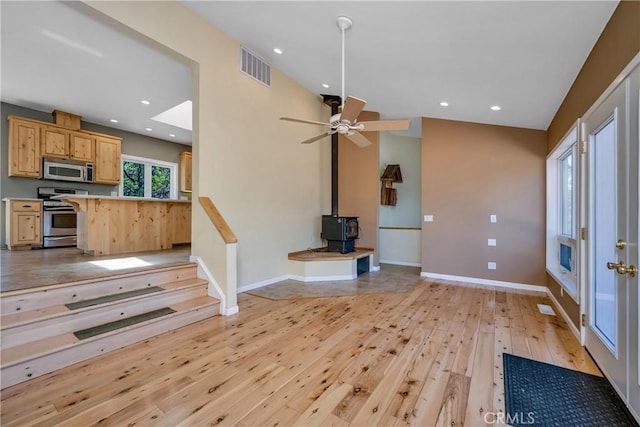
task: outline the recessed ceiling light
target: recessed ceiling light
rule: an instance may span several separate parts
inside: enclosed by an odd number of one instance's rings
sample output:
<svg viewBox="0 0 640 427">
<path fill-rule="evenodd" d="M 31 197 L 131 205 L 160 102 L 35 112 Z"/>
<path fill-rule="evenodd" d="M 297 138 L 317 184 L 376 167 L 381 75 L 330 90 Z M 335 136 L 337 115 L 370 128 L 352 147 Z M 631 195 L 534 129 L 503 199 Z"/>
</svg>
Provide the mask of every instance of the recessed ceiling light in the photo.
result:
<svg viewBox="0 0 640 427">
<path fill-rule="evenodd" d="M 325 83 L 323 83 L 322 86 L 324 88 L 329 88 L 329 85 Z"/>
<path fill-rule="evenodd" d="M 152 131 L 152 128 L 146 127 L 145 130 L 148 131 Z"/>
<path fill-rule="evenodd" d="M 444 107 L 448 107 L 449 105 L 449 103 L 445 101 L 441 102 L 440 101 L 439 105 Z"/>
<path fill-rule="evenodd" d="M 493 105 L 495 106 L 491 106 L 491 110 L 496 111 L 502 110 L 501 109 L 501 107 L 497 105 Z"/>
<path fill-rule="evenodd" d="M 150 101 L 146 100 L 142 100 L 140 101 L 142 104 L 149 105 L 150 103 Z"/>
<path fill-rule="evenodd" d="M 114 123 L 118 123 L 118 120 L 114 119 L 110 119 L 110 122 Z"/>
<path fill-rule="evenodd" d="M 277 54 L 281 55 L 283 52 L 282 50 L 278 48 L 274 48 L 273 51 Z"/>
<path fill-rule="evenodd" d="M 172 133 L 168 135 L 171 137 L 175 137 L 175 134 Z"/>
</svg>

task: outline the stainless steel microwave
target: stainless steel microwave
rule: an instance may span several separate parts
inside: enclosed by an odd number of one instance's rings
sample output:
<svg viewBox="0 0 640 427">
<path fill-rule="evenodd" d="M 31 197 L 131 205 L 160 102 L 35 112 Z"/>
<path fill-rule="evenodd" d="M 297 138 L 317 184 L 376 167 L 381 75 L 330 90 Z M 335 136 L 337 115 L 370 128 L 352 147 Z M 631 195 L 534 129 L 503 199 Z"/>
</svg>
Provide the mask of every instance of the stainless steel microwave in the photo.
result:
<svg viewBox="0 0 640 427">
<path fill-rule="evenodd" d="M 43 158 L 43 179 L 70 181 L 94 183 L 94 164 L 92 163 L 72 161 L 50 158 Z"/>
</svg>

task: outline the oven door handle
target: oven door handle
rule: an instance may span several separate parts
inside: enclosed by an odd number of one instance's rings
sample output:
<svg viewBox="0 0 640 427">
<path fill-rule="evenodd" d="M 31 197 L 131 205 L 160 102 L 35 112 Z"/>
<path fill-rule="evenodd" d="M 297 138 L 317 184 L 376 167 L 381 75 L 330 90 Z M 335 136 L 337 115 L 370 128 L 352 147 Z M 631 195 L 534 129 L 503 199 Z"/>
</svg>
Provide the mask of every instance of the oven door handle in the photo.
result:
<svg viewBox="0 0 640 427">
<path fill-rule="evenodd" d="M 70 236 L 65 236 L 47 237 L 49 236 L 45 237 L 45 238 L 50 241 L 63 240 L 77 240 L 77 236 L 73 235 L 68 235 Z"/>
<path fill-rule="evenodd" d="M 67 207 L 46 207 L 42 209 L 45 212 L 74 212 L 73 208 Z"/>
</svg>

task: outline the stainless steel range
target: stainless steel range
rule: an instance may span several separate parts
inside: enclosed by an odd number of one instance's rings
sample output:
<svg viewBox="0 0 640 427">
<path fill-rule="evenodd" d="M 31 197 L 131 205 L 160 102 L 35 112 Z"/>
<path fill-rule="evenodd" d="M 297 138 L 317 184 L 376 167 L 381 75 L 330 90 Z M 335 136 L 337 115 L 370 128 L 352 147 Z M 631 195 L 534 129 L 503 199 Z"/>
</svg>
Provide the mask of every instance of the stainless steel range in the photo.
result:
<svg viewBox="0 0 640 427">
<path fill-rule="evenodd" d="M 47 187 L 38 187 L 38 198 L 43 199 L 43 248 L 60 247 L 75 247 L 77 244 L 77 215 L 71 204 L 56 200 L 51 200 L 52 196 L 72 194 L 84 195 L 89 194 L 87 190 Z"/>
</svg>

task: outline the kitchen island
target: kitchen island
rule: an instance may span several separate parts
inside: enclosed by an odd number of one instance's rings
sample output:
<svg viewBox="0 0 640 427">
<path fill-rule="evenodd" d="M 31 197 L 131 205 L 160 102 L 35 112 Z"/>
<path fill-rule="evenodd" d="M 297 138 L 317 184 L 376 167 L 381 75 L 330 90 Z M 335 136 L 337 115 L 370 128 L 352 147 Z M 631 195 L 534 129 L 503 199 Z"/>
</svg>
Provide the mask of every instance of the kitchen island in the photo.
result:
<svg viewBox="0 0 640 427">
<path fill-rule="evenodd" d="M 72 204 L 77 215 L 78 248 L 90 255 L 106 255 L 167 249 L 177 244 L 191 243 L 191 202 L 182 200 L 79 195 L 62 195 L 53 198 Z"/>
</svg>

